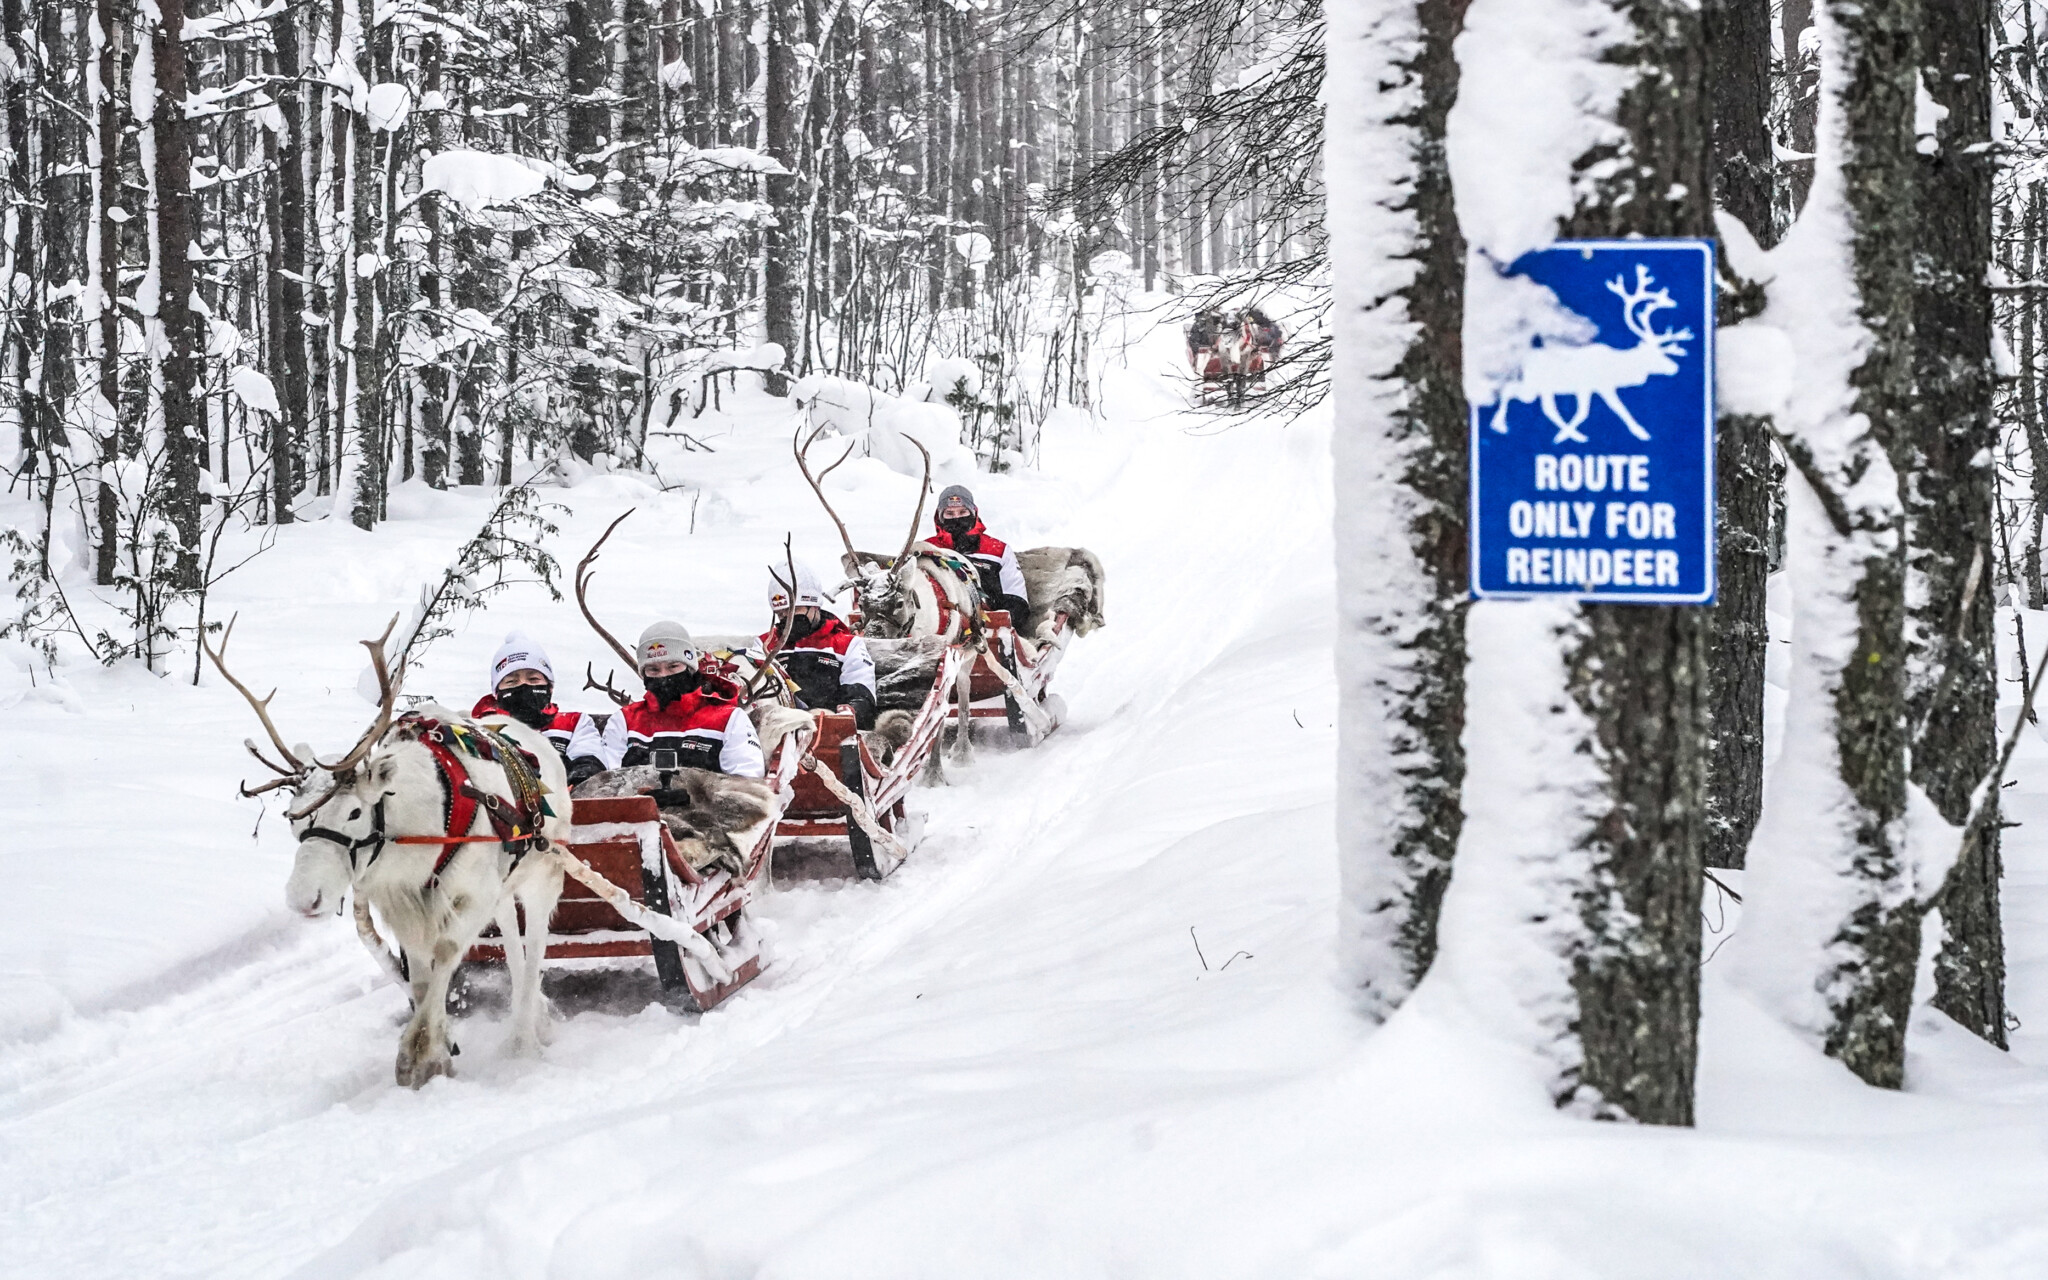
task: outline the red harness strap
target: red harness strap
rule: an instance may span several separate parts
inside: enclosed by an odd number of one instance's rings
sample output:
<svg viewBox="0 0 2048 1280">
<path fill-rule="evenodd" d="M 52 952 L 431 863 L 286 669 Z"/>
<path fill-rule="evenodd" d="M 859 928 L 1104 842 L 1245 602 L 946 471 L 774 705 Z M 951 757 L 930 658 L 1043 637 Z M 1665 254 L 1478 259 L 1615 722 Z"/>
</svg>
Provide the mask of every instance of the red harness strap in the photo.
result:
<svg viewBox="0 0 2048 1280">
<path fill-rule="evenodd" d="M 465 843 L 498 842 L 517 858 L 523 855 L 536 838 L 526 815 L 497 796 L 477 791 L 459 757 L 434 736 L 424 735 L 418 740 L 430 750 L 442 775 L 449 799 L 449 815 L 446 836 L 395 836 L 393 843 L 416 845 L 436 844 L 444 847 L 425 885 L 432 887 L 459 847 Z M 469 833 L 481 805 L 495 833 L 482 836 Z"/>
</svg>

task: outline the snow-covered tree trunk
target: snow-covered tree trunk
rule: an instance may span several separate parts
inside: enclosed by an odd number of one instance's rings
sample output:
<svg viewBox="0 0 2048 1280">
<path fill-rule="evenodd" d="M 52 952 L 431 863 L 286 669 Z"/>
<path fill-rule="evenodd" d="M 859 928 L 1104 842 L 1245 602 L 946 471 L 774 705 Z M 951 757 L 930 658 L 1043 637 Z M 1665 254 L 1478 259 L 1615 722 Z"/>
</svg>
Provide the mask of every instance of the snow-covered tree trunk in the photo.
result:
<svg viewBox="0 0 2048 1280">
<path fill-rule="evenodd" d="M 1978 788 L 1994 769 L 1997 746 L 1995 654 L 1994 525 L 1996 428 L 1993 421 L 1992 302 L 1986 270 L 1993 257 L 1991 230 L 1994 158 L 1982 144 L 1991 136 L 1990 3 L 1986 0 L 1947 0 L 1923 6 L 1920 30 L 1920 102 L 1916 200 L 1915 381 L 1911 427 L 1896 453 L 1904 474 L 1909 556 L 1908 616 L 1911 777 L 1949 824 L 1967 823 Z M 1950 874 L 1938 906 L 1945 935 L 1936 962 L 1936 1005 L 1994 1045 L 2006 1044 L 1998 826 L 1992 821 Z M 1937 886 L 1920 885 L 1923 899 Z"/>
<path fill-rule="evenodd" d="M 1761 807 L 1771 503 L 1769 420 L 1750 414 L 1723 413 L 1717 425 L 1717 602 L 1709 612 L 1708 691 L 1713 739 L 1709 776 L 1706 864 L 1715 867 L 1740 868 Z M 1775 243 L 1774 163 L 1767 126 L 1772 56 L 1770 0 L 1708 0 L 1705 13 L 1713 104 L 1714 201 L 1764 247 Z M 1751 317 L 1761 306 L 1761 289 L 1742 285 L 1722 293 L 1720 321 L 1725 327 Z"/>
<path fill-rule="evenodd" d="M 1795 604 L 1791 682 L 1783 749 L 1766 784 L 1764 811 L 1750 851 L 1739 973 L 1778 1013 L 1871 1084 L 1898 1087 L 1919 942 L 1919 917 L 1907 850 L 1905 568 L 1900 488 L 1891 450 L 1912 426 L 1914 248 L 1921 234 L 1914 203 L 1917 0 L 1825 0 L 1816 9 L 1822 49 L 1818 160 L 1806 209 L 1779 251 L 1768 321 L 1791 337 L 1798 370 L 1781 424 L 1796 473 L 1789 484 L 1788 552 Z"/>
<path fill-rule="evenodd" d="M 1503 1035 L 1537 1052 L 1559 1104 L 1589 1115 L 1680 1125 L 1693 1120 L 1706 741 L 1702 609 L 1489 600 L 1468 617 L 1466 822 L 1442 922 L 1444 979 Z M 1527 349 L 1526 331 L 1496 331 L 1506 315 L 1491 268 L 1560 237 L 1695 236 L 1711 232 L 1701 10 L 1687 0 L 1474 0 L 1459 47 L 1462 91 L 1450 123 L 1460 222 L 1475 251 L 1467 284 L 1467 380 L 1492 377 L 1488 357 Z M 1492 399 L 1492 387 L 1473 383 L 1474 399 Z"/>
<path fill-rule="evenodd" d="M 800 0 L 766 0 L 764 125 L 767 153 L 791 173 L 767 176 L 765 197 L 773 212 L 773 224 L 763 231 L 761 286 L 765 340 L 779 345 L 792 359 L 798 351 L 798 274 L 795 260 L 800 206 L 795 176 L 798 123 L 793 99 L 798 67 L 795 47 L 801 38 L 804 22 Z M 767 374 L 766 385 L 771 394 L 787 395 L 789 379 L 780 371 Z"/>
<path fill-rule="evenodd" d="M 377 129 L 371 119 L 366 98 L 350 116 L 350 246 L 342 265 L 352 290 L 352 327 L 349 385 L 353 411 L 355 466 L 349 507 L 352 524 L 367 531 L 382 517 L 389 449 L 385 399 L 386 347 L 378 301 L 380 281 L 386 268 L 382 253 L 382 184 L 376 158 Z M 389 37 L 377 27 L 377 0 L 350 0 L 349 9 L 355 40 L 342 43 L 354 56 L 355 74 L 365 89 L 378 83 L 377 43 Z"/>
<path fill-rule="evenodd" d="M 1444 151 L 1444 122 L 1458 88 L 1452 45 L 1462 19 L 1464 0 L 1329 0 L 1326 154 L 1336 341 L 1343 350 L 1333 370 L 1340 630 L 1339 856 L 1343 880 L 1341 936 L 1346 969 L 1368 1017 L 1383 1018 L 1404 1000 L 1435 959 L 1438 916 L 1462 822 L 1464 682 L 1466 424 L 1460 333 L 1464 261 Z"/>
</svg>

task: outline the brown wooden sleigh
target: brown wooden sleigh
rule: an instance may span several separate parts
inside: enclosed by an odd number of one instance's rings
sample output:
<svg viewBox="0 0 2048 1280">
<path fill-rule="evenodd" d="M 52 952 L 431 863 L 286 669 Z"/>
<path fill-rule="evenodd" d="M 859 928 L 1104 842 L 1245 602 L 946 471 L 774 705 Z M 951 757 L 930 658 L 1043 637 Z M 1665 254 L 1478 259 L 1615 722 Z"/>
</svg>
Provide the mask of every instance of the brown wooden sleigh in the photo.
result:
<svg viewBox="0 0 2048 1280">
<path fill-rule="evenodd" d="M 681 855 L 651 795 L 573 800 L 570 852 L 644 909 L 682 923 L 709 943 L 732 972 L 723 983 L 680 947 L 629 921 L 588 887 L 568 878 L 551 920 L 544 964 L 553 967 L 614 968 L 650 959 L 665 994 L 702 1012 L 715 1006 L 762 972 L 762 948 L 746 912 L 768 871 L 778 822 L 766 823 L 737 874 L 721 868 L 698 870 Z M 786 735 L 768 763 L 767 777 L 775 789 L 778 813 L 788 809 L 795 797 L 813 735 L 809 728 Z M 503 964 L 504 953 L 492 930 L 469 951 L 470 961 Z"/>
<path fill-rule="evenodd" d="M 796 779 L 794 796 L 776 829 L 779 837 L 796 839 L 845 839 L 848 843 L 856 871 L 862 878 L 879 879 L 893 872 L 916 846 L 922 835 L 922 818 L 908 811 L 905 797 L 936 749 L 948 719 L 947 703 L 966 653 L 957 645 L 941 653 L 931 689 L 914 715 L 909 737 L 886 764 L 877 759 L 850 714 L 816 712 L 814 758 L 833 775 L 831 783 L 810 769 Z"/>
<path fill-rule="evenodd" d="M 1064 714 L 1064 703 L 1049 693 L 1050 681 L 1073 635 L 1066 614 L 1055 615 L 1051 636 L 1037 641 L 1020 637 L 1008 611 L 988 611 L 984 646 L 975 654 L 970 687 L 970 714 L 973 719 L 1005 719 L 1016 743 L 1034 747 L 1059 726 Z M 959 711 L 956 705 L 950 711 L 952 721 L 958 723 Z"/>
</svg>

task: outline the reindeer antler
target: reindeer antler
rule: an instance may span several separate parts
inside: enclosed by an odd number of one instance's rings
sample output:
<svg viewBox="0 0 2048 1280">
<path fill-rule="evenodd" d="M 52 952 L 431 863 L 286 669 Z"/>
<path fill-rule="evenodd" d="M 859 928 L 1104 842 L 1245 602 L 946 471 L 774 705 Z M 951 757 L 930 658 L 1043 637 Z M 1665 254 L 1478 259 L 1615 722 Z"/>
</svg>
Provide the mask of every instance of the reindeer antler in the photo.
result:
<svg viewBox="0 0 2048 1280">
<path fill-rule="evenodd" d="M 595 681 L 593 664 L 586 663 L 586 683 L 583 689 L 601 691 L 611 698 L 616 705 L 623 707 L 633 700 L 630 696 L 616 689 L 611 682 L 612 673 L 608 672 L 607 679 L 603 682 Z"/>
<path fill-rule="evenodd" d="M 814 476 L 807 464 L 807 454 L 824 430 L 826 425 L 820 424 L 805 438 L 800 428 L 792 440 L 792 447 L 797 465 L 835 525 L 844 546 L 843 566 L 848 574 L 857 573 L 860 560 L 844 522 L 832 507 L 822 488 L 822 481 L 847 460 L 857 446 L 857 442 L 850 442 L 846 451 L 821 473 Z"/>
<path fill-rule="evenodd" d="M 232 617 L 222 636 L 222 643 L 217 651 L 207 643 L 203 632 L 199 639 L 202 650 L 220 673 L 251 705 L 279 755 L 287 764 L 281 765 L 263 756 L 252 740 L 245 739 L 244 745 L 254 758 L 280 776 L 253 789 L 244 784 L 239 788 L 244 796 L 253 796 L 301 781 L 310 772 L 311 766 L 297 759 L 287 746 L 267 711 L 276 689 L 260 700 L 225 667 L 224 655 L 239 613 Z"/>
<path fill-rule="evenodd" d="M 909 554 L 918 537 L 925 500 L 929 493 L 931 462 L 928 450 L 913 437 L 906 434 L 904 438 L 917 448 L 923 459 L 923 471 L 917 505 L 905 543 L 892 565 L 900 565 Z"/>
<path fill-rule="evenodd" d="M 1646 265 L 1638 263 L 1636 285 L 1632 290 L 1624 286 L 1624 277 L 1618 276 L 1606 282 L 1606 287 L 1622 301 L 1624 322 L 1630 331 L 1643 341 L 1660 345 L 1667 343 L 1691 340 L 1693 335 L 1690 329 L 1655 333 L 1650 328 L 1650 318 L 1655 312 L 1677 306 L 1667 289 L 1651 289 L 1654 279 Z"/>
<path fill-rule="evenodd" d="M 379 710 L 372 724 L 340 760 L 332 764 L 316 759 L 316 764 L 334 774 L 343 774 L 357 766 L 388 730 L 393 722 L 400 681 L 394 678 L 384 649 L 399 619 L 399 614 L 394 614 L 384 633 L 374 640 L 364 640 L 359 642 L 368 650 L 379 685 Z"/>
<path fill-rule="evenodd" d="M 602 547 L 616 528 L 637 509 L 630 508 L 610 524 L 577 565 L 574 578 L 576 598 L 584 617 L 593 629 L 632 670 L 637 671 L 638 665 L 632 652 L 625 647 L 597 621 L 587 603 L 587 586 L 594 574 L 594 566 Z M 619 698 L 619 704 L 623 705 L 630 699 Z"/>
</svg>

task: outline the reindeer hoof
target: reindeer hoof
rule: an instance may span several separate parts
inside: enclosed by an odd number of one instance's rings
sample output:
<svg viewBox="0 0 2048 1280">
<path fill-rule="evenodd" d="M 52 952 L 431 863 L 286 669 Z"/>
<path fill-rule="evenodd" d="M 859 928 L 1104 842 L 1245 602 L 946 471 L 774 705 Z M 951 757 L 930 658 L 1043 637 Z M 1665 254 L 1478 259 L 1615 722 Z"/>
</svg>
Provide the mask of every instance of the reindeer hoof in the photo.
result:
<svg viewBox="0 0 2048 1280">
<path fill-rule="evenodd" d="M 452 1060 L 446 1053 L 430 1057 L 408 1061 L 402 1057 L 397 1065 L 396 1080 L 400 1086 L 418 1090 L 433 1079 L 440 1077 L 453 1077 Z"/>
</svg>

